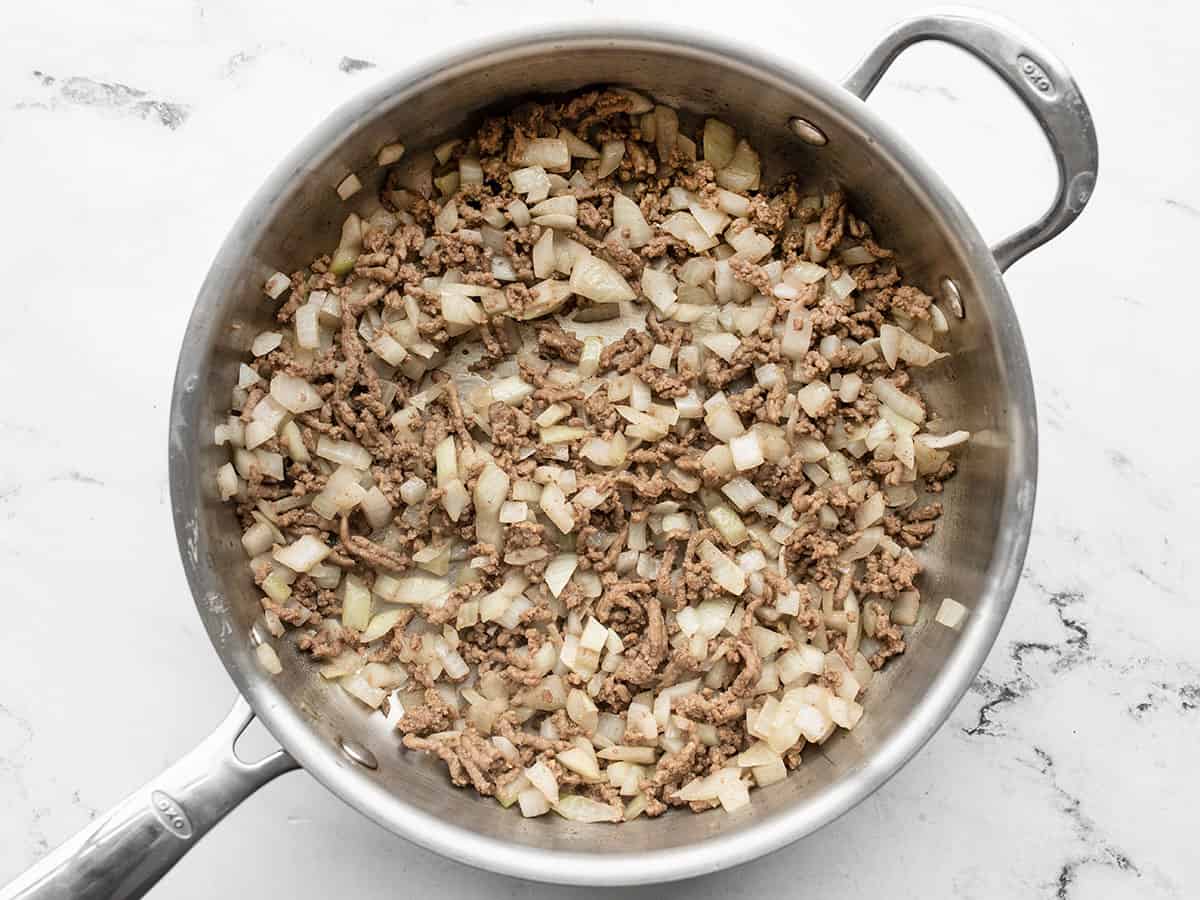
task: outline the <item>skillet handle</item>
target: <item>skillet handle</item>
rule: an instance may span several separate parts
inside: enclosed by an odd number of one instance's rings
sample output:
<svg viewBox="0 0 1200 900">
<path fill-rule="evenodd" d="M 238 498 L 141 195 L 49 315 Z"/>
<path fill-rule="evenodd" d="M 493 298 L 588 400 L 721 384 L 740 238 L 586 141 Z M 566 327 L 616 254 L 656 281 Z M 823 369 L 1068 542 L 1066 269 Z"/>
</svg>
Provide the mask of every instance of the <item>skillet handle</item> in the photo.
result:
<svg viewBox="0 0 1200 900">
<path fill-rule="evenodd" d="M 1007 270 L 1014 262 L 1060 233 L 1077 218 L 1092 195 L 1098 167 L 1098 147 L 1091 113 L 1068 69 L 1047 49 L 1007 21 L 978 10 L 963 11 L 945 10 L 901 22 L 872 50 L 844 80 L 844 87 L 864 101 L 899 55 L 910 46 L 926 40 L 942 41 L 963 49 L 991 68 L 1023 102 L 1040 125 L 1050 145 L 1058 170 L 1058 190 L 1052 205 L 1039 220 L 1002 240 L 992 251 L 1001 272 Z"/>
<path fill-rule="evenodd" d="M 0 891 L 0 900 L 128 900 L 143 897 L 196 842 L 244 799 L 277 776 L 298 767 L 298 763 L 282 749 L 253 764 L 244 763 L 234 754 L 234 744 L 253 718 L 253 711 L 240 696 L 230 714 L 201 744 L 156 778 L 43 858 Z"/>
</svg>

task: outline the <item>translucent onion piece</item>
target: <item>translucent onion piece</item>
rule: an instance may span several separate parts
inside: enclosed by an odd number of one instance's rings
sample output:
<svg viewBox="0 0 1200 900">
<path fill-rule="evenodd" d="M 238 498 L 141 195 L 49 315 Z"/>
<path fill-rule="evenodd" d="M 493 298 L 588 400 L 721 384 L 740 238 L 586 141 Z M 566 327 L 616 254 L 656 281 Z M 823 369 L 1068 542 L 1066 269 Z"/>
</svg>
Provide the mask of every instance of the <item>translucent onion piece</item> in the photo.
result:
<svg viewBox="0 0 1200 900">
<path fill-rule="evenodd" d="M 855 542 L 838 554 L 841 561 L 848 562 L 864 558 L 874 551 L 878 545 L 883 534 L 883 529 L 877 526 L 865 528 Z"/>
<path fill-rule="evenodd" d="M 746 576 L 736 564 L 710 541 L 706 540 L 699 545 L 698 552 L 701 559 L 710 564 L 713 576 L 717 584 L 730 593 L 739 596 L 746 590 Z"/>
<path fill-rule="evenodd" d="M 623 816 L 623 810 L 579 795 L 565 795 L 553 807 L 554 811 L 565 819 L 571 821 L 587 823 L 614 822 L 620 822 Z"/>
<path fill-rule="evenodd" d="M 718 119 L 710 118 L 705 121 L 702 140 L 704 160 L 712 164 L 713 169 L 718 171 L 729 165 L 733 158 L 736 145 L 736 133 L 732 127 Z"/>
<path fill-rule="evenodd" d="M 872 389 L 880 401 L 899 415 L 916 423 L 922 423 L 925 418 L 925 411 L 921 404 L 916 400 L 903 392 L 890 381 L 883 378 L 876 378 L 872 384 Z"/>
<path fill-rule="evenodd" d="M 336 191 L 338 195 L 342 200 L 346 200 L 358 192 L 362 187 L 361 181 L 355 174 L 351 173 L 344 178 L 337 186 Z"/>
<path fill-rule="evenodd" d="M 739 141 L 735 148 L 734 154 L 729 163 L 717 172 L 717 183 L 728 190 L 738 192 L 758 189 L 761 171 L 759 156 L 745 139 Z"/>
<path fill-rule="evenodd" d="M 272 377 L 270 392 L 272 397 L 291 413 L 300 413 L 320 408 L 324 402 L 317 389 L 303 379 L 283 373 L 278 373 Z"/>
<path fill-rule="evenodd" d="M 690 245 L 694 252 L 703 252 L 716 246 L 718 242 L 716 238 L 709 235 L 692 214 L 687 212 L 676 212 L 663 221 L 661 226 L 666 232 Z"/>
<path fill-rule="evenodd" d="M 303 535 L 294 542 L 286 547 L 277 548 L 273 554 L 274 558 L 281 563 L 296 572 L 307 572 L 327 557 L 333 551 L 319 539 L 311 535 Z"/>
<path fill-rule="evenodd" d="M 597 172 L 599 178 L 607 177 L 617 170 L 625 154 L 626 147 L 624 140 L 612 140 L 604 143 L 601 149 L 599 166 Z"/>
<path fill-rule="evenodd" d="M 625 280 L 611 265 L 595 256 L 589 256 L 576 263 L 571 272 L 570 289 L 581 296 L 600 302 L 612 302 L 635 299 L 636 294 Z"/>
<path fill-rule="evenodd" d="M 653 236 L 653 230 L 647 223 L 638 205 L 622 193 L 616 192 L 613 196 L 613 208 L 614 234 L 623 245 L 636 249 L 650 242 Z"/>
<path fill-rule="evenodd" d="M 968 611 L 965 606 L 950 598 L 944 598 L 935 617 L 935 621 L 951 629 L 959 629 L 966 617 Z"/>
<path fill-rule="evenodd" d="M 491 544 L 498 552 L 503 552 L 504 532 L 500 522 L 500 511 L 507 498 L 510 485 L 510 477 L 504 470 L 493 464 L 489 463 L 478 477 L 474 491 L 475 519 L 476 538 L 480 543 Z"/>
<path fill-rule="evenodd" d="M 914 440 L 929 449 L 945 449 L 965 443 L 970 437 L 970 432 L 960 430 L 944 435 L 922 434 L 915 436 Z"/>
<path fill-rule="evenodd" d="M 554 597 L 558 597 L 571 578 L 578 564 L 577 556 L 573 553 L 562 553 L 555 557 L 547 566 L 543 577 L 548 588 Z"/>
<path fill-rule="evenodd" d="M 263 290 L 266 295 L 272 300 L 277 299 L 287 290 L 290 288 L 290 279 L 286 274 L 276 271 L 266 280 Z"/>
<path fill-rule="evenodd" d="M 251 347 L 251 351 L 254 356 L 258 357 L 266 355 L 280 346 L 282 342 L 282 334 L 277 332 L 263 332 L 256 336 L 253 341 Z"/>
<path fill-rule="evenodd" d="M 520 150 L 515 161 L 517 165 L 528 166 L 538 166 L 549 172 L 566 172 L 570 170 L 570 151 L 565 141 L 557 138 L 536 138 L 527 141 Z"/>
</svg>

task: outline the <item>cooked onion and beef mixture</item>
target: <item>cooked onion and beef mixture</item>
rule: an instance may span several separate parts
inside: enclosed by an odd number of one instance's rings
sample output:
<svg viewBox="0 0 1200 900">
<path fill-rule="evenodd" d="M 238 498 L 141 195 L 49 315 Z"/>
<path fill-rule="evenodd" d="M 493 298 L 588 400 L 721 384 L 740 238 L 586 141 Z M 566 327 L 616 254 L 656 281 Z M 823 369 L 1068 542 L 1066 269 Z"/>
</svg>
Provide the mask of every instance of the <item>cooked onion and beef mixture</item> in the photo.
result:
<svg viewBox="0 0 1200 900">
<path fill-rule="evenodd" d="M 931 536 L 943 507 L 932 499 L 955 468 L 947 450 L 969 436 L 938 427 L 908 374 L 945 356 L 931 346 L 948 328 L 943 311 L 911 283 L 837 188 L 808 191 L 793 177 L 764 190 L 756 151 L 716 118 L 687 129 L 675 111 L 628 90 L 608 89 L 523 106 L 423 155 L 389 144 L 378 157 L 387 174 L 376 198 L 352 174 L 336 187 L 349 210 L 337 249 L 289 276 L 277 272 L 264 289 L 279 305 L 276 330 L 257 335 L 233 393 L 233 415 L 216 432 L 233 456 L 216 474 L 221 496 L 235 504 L 270 635 L 312 656 L 322 675 L 393 723 L 405 747 L 443 760 L 453 781 L 535 817 L 551 810 L 576 821 L 622 821 L 676 807 L 740 809 L 752 788 L 782 781 L 812 746 L 859 722 L 875 671 L 904 649 L 920 603 L 916 549 Z M 280 661 L 269 640 L 257 648 L 263 666 L 278 673 Z"/>
</svg>

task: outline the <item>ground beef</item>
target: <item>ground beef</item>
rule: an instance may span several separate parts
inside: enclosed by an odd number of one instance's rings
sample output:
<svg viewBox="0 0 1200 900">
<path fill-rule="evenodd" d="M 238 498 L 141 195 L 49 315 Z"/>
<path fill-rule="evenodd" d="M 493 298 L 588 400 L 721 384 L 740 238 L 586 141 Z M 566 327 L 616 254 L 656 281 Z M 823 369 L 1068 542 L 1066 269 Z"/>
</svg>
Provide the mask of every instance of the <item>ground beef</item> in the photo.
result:
<svg viewBox="0 0 1200 900">
<path fill-rule="evenodd" d="M 689 389 L 688 383 L 681 378 L 655 366 L 646 363 L 634 369 L 633 373 L 648 385 L 652 391 L 662 397 L 670 398 L 687 396 Z"/>
<path fill-rule="evenodd" d="M 769 277 L 765 270 L 761 267 L 745 260 L 734 257 L 729 260 L 731 270 L 737 279 L 752 285 L 759 293 L 769 296 L 772 291 L 772 285 Z"/>
<path fill-rule="evenodd" d="M 462 733 L 446 735 L 435 739 L 423 738 L 414 733 L 406 734 L 402 742 L 407 748 L 432 753 L 446 763 L 453 783 L 460 786 L 472 785 L 478 793 L 484 796 L 492 796 L 495 792 L 495 780 L 498 775 L 511 768 L 500 751 L 469 728 Z"/>
<path fill-rule="evenodd" d="M 619 374 L 624 374 L 640 364 L 653 348 L 654 342 L 650 335 L 631 329 L 618 341 L 609 345 L 601 352 L 600 367 L 603 372 L 614 368 Z"/>
<path fill-rule="evenodd" d="M 548 357 L 555 357 L 567 362 L 578 363 L 583 346 L 582 342 L 573 335 L 566 332 L 555 323 L 549 323 L 538 326 L 538 348 L 541 355 Z"/>
<path fill-rule="evenodd" d="M 455 711 L 445 703 L 436 690 L 429 688 L 424 693 L 424 704 L 410 709 L 406 708 L 404 715 L 400 720 L 397 727 L 403 732 L 415 735 L 424 735 L 448 730 L 456 716 Z"/>
<path fill-rule="evenodd" d="M 928 320 L 930 316 L 929 310 L 932 303 L 932 298 L 915 287 L 906 285 L 896 288 L 890 292 L 889 297 L 892 309 L 913 319 L 922 320 Z"/>
</svg>

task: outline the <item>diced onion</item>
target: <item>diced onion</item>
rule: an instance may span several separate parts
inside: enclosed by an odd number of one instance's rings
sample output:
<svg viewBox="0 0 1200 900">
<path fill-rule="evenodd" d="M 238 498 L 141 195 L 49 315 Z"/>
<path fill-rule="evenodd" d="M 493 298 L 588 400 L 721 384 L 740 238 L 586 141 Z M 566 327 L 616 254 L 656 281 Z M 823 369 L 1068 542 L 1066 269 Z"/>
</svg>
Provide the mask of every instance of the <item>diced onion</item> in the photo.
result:
<svg viewBox="0 0 1200 900">
<path fill-rule="evenodd" d="M 296 572 L 307 572 L 329 555 L 332 550 L 323 541 L 311 535 L 303 535 L 294 542 L 286 547 L 277 548 L 274 552 L 274 558 L 284 565 Z"/>
<path fill-rule="evenodd" d="M 353 172 L 344 178 L 337 186 L 336 191 L 338 195 L 342 200 L 346 200 L 358 192 L 362 187 L 361 181 Z"/>
<path fill-rule="evenodd" d="M 619 192 L 613 194 L 613 207 L 612 211 L 614 234 L 619 242 L 631 248 L 639 248 L 650 242 L 653 236 L 653 231 L 646 221 L 639 206 L 635 202 Z"/>
<path fill-rule="evenodd" d="M 966 616 L 968 611 L 965 606 L 951 598 L 944 598 L 935 617 L 935 621 L 951 629 L 959 629 Z"/>
<path fill-rule="evenodd" d="M 701 338 L 701 343 L 727 362 L 731 362 L 741 343 L 740 339 L 735 335 L 721 332 Z"/>
<path fill-rule="evenodd" d="M 718 171 L 722 169 L 732 161 L 736 145 L 736 133 L 732 127 L 720 120 L 714 118 L 710 118 L 705 121 L 703 132 L 703 156 L 705 161 L 711 163 L 713 169 Z"/>
<path fill-rule="evenodd" d="M 570 533 L 575 528 L 575 521 L 574 512 L 560 488 L 555 484 L 548 484 L 543 488 L 538 502 L 540 507 L 560 531 L 564 533 Z"/>
<path fill-rule="evenodd" d="M 704 206 L 698 201 L 692 201 L 688 208 L 692 215 L 705 233 L 714 238 L 724 231 L 730 220 L 730 216 L 719 210 L 715 210 Z"/>
<path fill-rule="evenodd" d="M 353 575 L 349 575 L 343 580 L 342 621 L 343 626 L 361 632 L 365 632 L 371 620 L 372 595 L 360 579 Z"/>
<path fill-rule="evenodd" d="M 667 272 L 661 272 L 647 266 L 643 270 L 640 283 L 643 292 L 647 299 L 660 311 L 667 313 L 676 305 L 676 296 L 677 280 Z"/>
<path fill-rule="evenodd" d="M 541 429 L 540 437 L 543 444 L 549 445 L 572 442 L 586 437 L 593 432 L 588 428 L 558 425 Z"/>
<path fill-rule="evenodd" d="M 359 444 L 347 441 L 337 440 L 322 434 L 318 439 L 316 452 L 319 457 L 363 471 L 369 468 L 373 459 L 370 453 Z"/>
<path fill-rule="evenodd" d="M 548 228 L 562 229 L 569 231 L 574 229 L 576 225 L 578 206 L 577 197 L 569 194 L 546 199 L 533 206 L 530 211 L 534 223 Z"/>
<path fill-rule="evenodd" d="M 678 239 L 687 242 L 695 252 L 703 252 L 716 246 L 718 241 L 705 230 L 690 212 L 676 212 L 663 221 L 661 226 L 665 231 Z"/>
<path fill-rule="evenodd" d="M 758 189 L 761 171 L 759 156 L 746 140 L 742 139 L 737 144 L 733 155 L 728 164 L 717 171 L 717 182 L 721 187 L 737 192 Z"/>
<path fill-rule="evenodd" d="M 237 495 L 240 489 L 237 473 L 232 463 L 225 463 L 217 470 L 217 484 L 221 499 L 225 501 Z"/>
<path fill-rule="evenodd" d="M 320 408 L 324 401 L 316 388 L 304 380 L 281 372 L 273 376 L 270 389 L 271 395 L 284 408 L 293 413 L 300 413 Z"/>
<path fill-rule="evenodd" d="M 623 816 L 623 810 L 579 795 L 564 795 L 557 804 L 553 806 L 554 811 L 565 819 L 571 821 L 587 823 L 614 822 L 620 822 Z"/>
<path fill-rule="evenodd" d="M 780 346 L 782 355 L 793 360 L 800 360 L 807 354 L 811 346 L 812 334 L 812 318 L 808 311 L 796 305 L 790 312 L 785 322 Z"/>
<path fill-rule="evenodd" d="M 576 263 L 571 272 L 570 281 L 571 290 L 583 297 L 600 302 L 611 302 L 634 299 L 636 295 L 625 280 L 611 265 L 595 256 L 589 256 Z"/>
<path fill-rule="evenodd" d="M 427 485 L 425 481 L 415 476 L 401 483 L 400 490 L 401 499 L 408 504 L 413 504 L 418 503 L 423 499 L 427 492 Z"/>
<path fill-rule="evenodd" d="M 360 642 L 366 644 L 383 637 L 395 627 L 404 613 L 403 609 L 391 609 L 375 614 L 371 619 L 366 629 L 360 637 Z"/>
<path fill-rule="evenodd" d="M 842 300 L 849 296 L 857 287 L 856 283 L 852 275 L 848 272 L 843 272 L 839 277 L 831 282 L 829 286 L 830 293 L 839 300 Z"/>
<path fill-rule="evenodd" d="M 446 579 L 427 575 L 410 575 L 397 579 L 392 579 L 386 593 L 381 592 L 379 577 L 376 581 L 375 594 L 390 603 L 423 606 L 433 606 L 449 592 L 451 586 Z"/>
<path fill-rule="evenodd" d="M 476 538 L 481 543 L 490 544 L 499 551 L 503 550 L 504 534 L 500 520 L 500 511 L 506 500 L 510 484 L 510 478 L 507 472 L 493 464 L 487 464 L 478 477 L 474 491 L 475 519 Z"/>
<path fill-rule="evenodd" d="M 599 178 L 604 178 L 616 171 L 625 154 L 626 147 L 624 140 L 613 140 L 606 142 L 602 145 L 597 173 Z"/>
<path fill-rule="evenodd" d="M 501 507 L 499 514 L 499 521 L 504 524 L 511 524 L 524 521 L 528 518 L 528 507 L 526 503 L 522 501 L 506 501 Z"/>
<path fill-rule="evenodd" d="M 517 795 L 517 799 L 521 813 L 524 817 L 529 818 L 540 816 L 549 812 L 551 808 L 550 803 L 542 792 L 532 787 L 523 790 Z"/>
<path fill-rule="evenodd" d="M 730 438 L 729 445 L 734 466 L 739 472 L 751 470 L 763 464 L 764 460 L 762 445 L 758 433 L 752 431 Z"/>
<path fill-rule="evenodd" d="M 603 340 L 595 336 L 589 336 L 584 342 L 577 369 L 581 377 L 590 378 L 598 372 L 600 356 L 603 349 Z"/>
<path fill-rule="evenodd" d="M 383 146 L 377 154 L 377 162 L 379 166 L 387 166 L 392 165 L 397 162 L 404 156 L 406 148 L 404 144 L 397 142 Z"/>
<path fill-rule="evenodd" d="M 251 345 L 251 351 L 254 356 L 259 357 L 263 356 L 278 348 L 282 343 L 282 334 L 278 332 L 268 332 L 259 333 L 254 339 Z"/>
<path fill-rule="evenodd" d="M 809 416 L 816 417 L 820 415 L 832 398 L 832 392 L 826 383 L 819 381 L 814 381 L 797 391 L 797 399 L 800 405 Z"/>
<path fill-rule="evenodd" d="M 540 202 L 548 196 L 550 189 L 550 182 L 545 169 L 539 165 L 534 165 L 512 171 L 508 176 L 515 192 L 521 194 L 526 194 L 526 203 L 532 203 Z"/>
<path fill-rule="evenodd" d="M 557 781 L 553 773 L 544 762 L 539 761 L 534 765 L 525 769 L 524 774 L 530 784 L 542 794 L 550 804 L 557 804 L 559 800 L 559 791 Z"/>
<path fill-rule="evenodd" d="M 548 588 L 554 597 L 558 597 L 570 579 L 578 564 L 577 557 L 574 553 L 562 553 L 555 557 L 547 566 L 543 577 Z"/>
<path fill-rule="evenodd" d="M 883 534 L 883 529 L 877 526 L 871 526 L 863 530 L 855 542 L 839 553 L 839 559 L 846 562 L 862 559 L 871 554 L 877 547 Z"/>
<path fill-rule="evenodd" d="M 737 258 L 756 263 L 771 253 L 774 248 L 774 242 L 768 237 L 760 234 L 752 227 L 747 227 L 737 231 L 731 229 L 726 235 L 726 240 L 737 252 Z"/>
<path fill-rule="evenodd" d="M 266 281 L 263 289 L 265 294 L 272 300 L 277 299 L 287 290 L 290 288 L 290 279 L 286 274 L 276 271 Z"/>
<path fill-rule="evenodd" d="M 884 495 L 880 492 L 876 492 L 858 507 L 855 516 L 855 525 L 857 529 L 861 530 L 873 525 L 882 519 L 885 512 L 885 504 Z"/>
<path fill-rule="evenodd" d="M 920 403 L 903 392 L 892 382 L 883 378 L 876 378 L 872 385 L 872 389 L 880 401 L 896 413 L 916 423 L 922 423 L 925 418 L 925 412 Z"/>
<path fill-rule="evenodd" d="M 914 590 L 902 592 L 892 605 L 891 618 L 896 625 L 911 626 L 916 624 L 918 616 L 920 597 L 920 593 Z"/>
<path fill-rule="evenodd" d="M 460 479 L 455 478 L 443 487 L 442 505 L 452 521 L 457 522 L 461 517 L 463 512 L 470 501 L 470 497 L 465 486 Z"/>
<path fill-rule="evenodd" d="M 742 476 L 728 482 L 722 487 L 722 491 L 739 510 L 745 512 L 753 508 L 765 498 L 755 485 Z"/>
<path fill-rule="evenodd" d="M 557 138 L 536 138 L 527 141 L 520 150 L 515 161 L 518 165 L 542 167 L 546 172 L 566 172 L 570 170 L 570 152 L 565 141 Z"/>
<path fill-rule="evenodd" d="M 739 596 L 745 591 L 746 583 L 746 576 L 736 564 L 710 541 L 706 540 L 698 546 L 698 553 L 701 559 L 711 566 L 714 579 L 718 585 L 730 593 Z"/>
<path fill-rule="evenodd" d="M 915 436 L 914 440 L 929 449 L 945 449 L 965 443 L 970 437 L 970 432 L 960 430 L 944 435 L 933 435 L 926 433 Z"/>
</svg>

